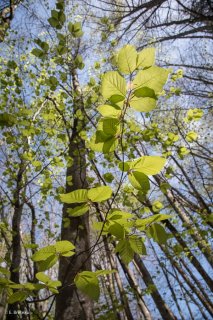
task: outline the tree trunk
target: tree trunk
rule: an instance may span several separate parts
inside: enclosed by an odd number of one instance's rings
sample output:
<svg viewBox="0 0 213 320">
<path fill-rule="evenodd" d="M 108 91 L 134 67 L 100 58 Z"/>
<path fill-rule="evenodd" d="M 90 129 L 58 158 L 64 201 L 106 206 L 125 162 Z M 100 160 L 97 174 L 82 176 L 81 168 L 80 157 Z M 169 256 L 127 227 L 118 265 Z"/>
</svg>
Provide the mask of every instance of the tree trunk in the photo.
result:
<svg viewBox="0 0 213 320">
<path fill-rule="evenodd" d="M 69 204 L 64 204 L 63 209 L 61 232 L 61 240 L 68 240 L 74 244 L 76 248 L 76 254 L 71 258 L 61 257 L 59 264 L 59 279 L 62 283 L 62 288 L 56 298 L 56 307 L 55 320 L 88 320 L 92 319 L 92 301 L 78 290 L 73 284 L 74 278 L 78 272 L 85 270 L 91 270 L 90 245 L 89 213 L 79 217 L 71 218 L 68 216 L 67 209 L 75 207 L 77 205 Z M 84 140 L 82 140 L 79 134 L 85 123 L 83 120 L 79 120 L 76 114 L 79 109 L 83 114 L 84 106 L 80 88 L 75 70 L 72 71 L 73 92 L 76 97 L 73 103 L 73 115 L 74 121 L 69 144 L 69 155 L 72 159 L 72 165 L 67 168 L 66 179 L 66 193 L 79 189 L 87 188 L 86 171 L 86 150 Z M 70 219 L 70 225 L 67 227 L 64 226 L 63 220 L 68 218 Z M 70 187 L 70 176 L 72 179 L 72 184 Z"/>
<path fill-rule="evenodd" d="M 157 308 L 161 315 L 163 320 L 178 320 L 165 302 L 160 293 L 156 287 L 149 272 L 148 271 L 141 258 L 138 254 L 135 254 L 134 260 L 143 278 L 143 280 L 147 287 L 151 286 L 149 285 L 153 286 L 153 291 L 152 289 L 151 295 L 155 303 Z"/>
<path fill-rule="evenodd" d="M 10 280 L 18 284 L 20 281 L 20 275 L 21 253 L 21 240 L 20 227 L 23 208 L 23 203 L 21 203 L 20 195 L 20 191 L 22 186 L 22 181 L 24 170 L 24 165 L 22 161 L 20 164 L 19 170 L 17 174 L 16 185 L 16 189 L 14 193 L 14 202 L 13 200 L 14 207 L 14 211 L 12 219 L 12 246 L 11 244 L 12 254 L 10 270 L 11 273 Z M 19 319 L 19 315 L 18 317 L 17 312 L 19 310 L 18 303 L 16 303 L 8 305 L 8 308 L 6 318 L 7 320 L 14 319 L 14 320 Z M 27 318 L 23 314 L 23 319 Z M 22 306 L 21 307 L 23 310 Z"/>
</svg>

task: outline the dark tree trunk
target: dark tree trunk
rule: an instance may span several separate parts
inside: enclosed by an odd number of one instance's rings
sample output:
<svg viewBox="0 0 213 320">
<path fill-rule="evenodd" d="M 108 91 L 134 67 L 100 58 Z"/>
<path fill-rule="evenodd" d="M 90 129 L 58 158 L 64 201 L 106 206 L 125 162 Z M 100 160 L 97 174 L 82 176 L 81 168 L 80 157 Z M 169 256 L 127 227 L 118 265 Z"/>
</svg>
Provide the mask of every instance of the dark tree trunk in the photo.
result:
<svg viewBox="0 0 213 320">
<path fill-rule="evenodd" d="M 67 213 L 67 209 L 75 207 L 77 205 L 69 204 L 64 204 L 63 208 L 63 212 L 61 232 L 61 239 L 70 241 L 76 246 L 76 255 L 69 258 L 61 257 L 59 265 L 59 279 L 62 283 L 62 288 L 56 298 L 56 307 L 55 320 L 88 320 L 92 319 L 92 309 L 93 305 L 91 300 L 76 289 L 74 282 L 74 278 L 78 272 L 85 270 L 91 270 L 90 245 L 89 213 L 76 218 L 70 218 Z M 72 159 L 72 165 L 67 168 L 67 172 L 66 193 L 79 189 L 83 189 L 87 188 L 86 171 L 86 150 L 84 141 L 81 138 L 79 134 L 85 123 L 84 121 L 77 118 L 76 113 L 79 110 L 83 112 L 84 108 L 83 101 L 77 76 L 74 70 L 72 73 L 73 85 L 74 93 L 77 97 L 74 102 L 73 111 L 74 122 L 70 139 L 69 148 L 69 155 Z M 70 225 L 67 227 L 64 226 L 63 220 L 68 218 L 70 219 Z M 72 177 L 72 186 L 69 185 L 70 177 Z"/>
</svg>

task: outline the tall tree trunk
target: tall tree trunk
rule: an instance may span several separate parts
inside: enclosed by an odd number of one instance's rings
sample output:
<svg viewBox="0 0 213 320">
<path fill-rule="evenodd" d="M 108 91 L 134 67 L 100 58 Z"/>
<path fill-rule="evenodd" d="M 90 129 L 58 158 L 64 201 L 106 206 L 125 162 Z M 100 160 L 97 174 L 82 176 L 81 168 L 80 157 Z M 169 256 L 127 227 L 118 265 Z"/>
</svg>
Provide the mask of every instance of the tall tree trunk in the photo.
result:
<svg viewBox="0 0 213 320">
<path fill-rule="evenodd" d="M 161 315 L 163 320 L 177 320 L 176 316 L 173 313 L 165 302 L 157 288 L 153 281 L 151 276 L 149 272 L 143 262 L 141 258 L 138 254 L 135 254 L 134 260 L 140 272 L 147 287 L 151 285 L 154 289 L 152 290 L 151 295 L 155 303 L 157 308 Z"/>
<path fill-rule="evenodd" d="M 92 319 L 92 301 L 78 290 L 73 284 L 76 273 L 85 270 L 91 270 L 91 261 L 89 249 L 90 245 L 89 213 L 76 218 L 69 218 L 67 211 L 67 209 L 75 207 L 77 205 L 69 204 L 64 204 L 63 209 L 61 232 L 61 239 L 70 241 L 76 246 L 76 255 L 69 258 L 61 257 L 59 264 L 59 279 L 62 283 L 62 288 L 56 298 L 56 307 L 55 320 L 88 320 Z M 70 192 L 74 190 L 87 188 L 86 171 L 86 153 L 85 142 L 81 139 L 80 134 L 81 130 L 85 124 L 85 120 L 80 120 L 77 116 L 77 111 L 79 110 L 83 113 L 84 109 L 84 105 L 80 87 L 75 70 L 72 70 L 73 95 L 75 96 L 73 104 L 73 116 L 74 120 L 71 137 L 69 143 L 69 155 L 72 159 L 72 165 L 67 168 L 66 179 L 66 193 Z M 68 218 L 70 219 L 70 225 L 67 227 L 64 226 L 63 220 Z M 72 178 L 72 184 L 70 187 L 70 178 Z"/>
<path fill-rule="evenodd" d="M 124 272 L 131 287 L 134 291 L 137 297 L 137 303 L 142 314 L 144 320 L 152 320 L 152 317 L 150 312 L 143 298 L 142 293 L 138 284 L 135 278 L 133 273 L 122 261 L 118 256 L 119 261 Z"/>
<path fill-rule="evenodd" d="M 13 200 L 14 207 L 14 211 L 12 219 L 12 243 L 11 247 L 12 251 L 12 256 L 11 260 L 10 273 L 11 273 L 10 280 L 18 284 L 20 281 L 20 275 L 21 253 L 21 240 L 20 227 L 23 208 L 23 203 L 21 203 L 20 194 L 21 189 L 24 170 L 24 165 L 22 161 L 20 164 L 19 170 L 17 174 L 16 185 L 16 189 L 14 193 L 14 202 Z M 8 305 L 8 307 L 6 319 L 8 320 L 12 319 L 16 320 L 20 317 L 17 315 L 18 307 L 18 303 L 16 303 Z M 23 319 L 25 319 L 25 317 L 23 314 Z"/>
</svg>

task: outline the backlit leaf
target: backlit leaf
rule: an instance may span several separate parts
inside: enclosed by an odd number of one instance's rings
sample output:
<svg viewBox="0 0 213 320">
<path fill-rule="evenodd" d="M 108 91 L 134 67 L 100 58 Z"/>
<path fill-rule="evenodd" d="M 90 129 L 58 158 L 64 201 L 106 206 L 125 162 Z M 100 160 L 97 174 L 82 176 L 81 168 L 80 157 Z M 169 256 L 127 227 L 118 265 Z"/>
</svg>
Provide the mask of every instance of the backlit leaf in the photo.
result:
<svg viewBox="0 0 213 320">
<path fill-rule="evenodd" d="M 102 81 L 102 85 L 101 92 L 104 98 L 107 99 L 113 99 L 113 96 L 117 96 L 118 103 L 118 101 L 122 101 L 125 99 L 126 91 L 126 83 L 125 79 L 117 72 L 115 71 L 111 71 L 104 74 Z"/>
<path fill-rule="evenodd" d="M 108 199 L 112 196 L 112 191 L 110 187 L 108 186 L 103 186 L 99 187 L 93 188 L 88 191 L 88 198 L 93 202 L 100 202 L 104 201 Z"/>
<path fill-rule="evenodd" d="M 73 203 L 80 203 L 87 202 L 88 200 L 87 192 L 89 192 L 85 189 L 80 189 L 76 190 L 66 194 L 60 194 L 60 198 L 61 202 L 70 204 Z"/>
<path fill-rule="evenodd" d="M 144 68 L 151 67 L 155 62 L 155 48 L 146 48 L 144 49 L 138 53 L 137 60 L 137 68 Z"/>
<path fill-rule="evenodd" d="M 120 72 L 125 74 L 129 74 L 133 72 L 136 68 L 137 51 L 136 50 L 134 46 L 130 45 L 126 45 L 120 49 L 117 56 L 117 65 Z"/>
</svg>

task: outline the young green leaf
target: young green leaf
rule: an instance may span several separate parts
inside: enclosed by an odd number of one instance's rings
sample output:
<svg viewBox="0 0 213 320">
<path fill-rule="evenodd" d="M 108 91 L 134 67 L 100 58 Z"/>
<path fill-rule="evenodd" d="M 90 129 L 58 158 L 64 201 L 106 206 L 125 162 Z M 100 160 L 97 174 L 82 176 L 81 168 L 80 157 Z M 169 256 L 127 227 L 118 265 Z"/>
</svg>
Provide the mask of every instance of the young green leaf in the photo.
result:
<svg viewBox="0 0 213 320">
<path fill-rule="evenodd" d="M 82 272 L 77 274 L 74 280 L 76 287 L 82 292 L 88 296 L 92 299 L 98 301 L 100 293 L 99 283 L 98 280 L 97 276 L 95 272 L 88 271 L 84 271 Z"/>
<path fill-rule="evenodd" d="M 148 178 L 144 173 L 135 171 L 133 172 L 131 172 L 128 176 L 130 182 L 134 188 L 138 190 L 142 190 L 145 194 L 146 193 L 149 191 L 150 187 L 149 179 Z"/>
<path fill-rule="evenodd" d="M 133 86 L 135 90 L 143 87 L 147 87 L 153 90 L 154 90 L 155 94 L 157 94 L 161 92 L 168 78 L 169 72 L 168 70 L 155 66 L 153 66 L 149 68 L 144 70 L 139 71 L 133 81 Z"/>
<path fill-rule="evenodd" d="M 55 255 L 56 251 L 55 247 L 52 245 L 48 246 L 42 248 L 32 255 L 32 260 L 36 262 L 39 261 L 43 261 L 50 257 L 51 256 Z"/>
<path fill-rule="evenodd" d="M 138 53 L 137 60 L 137 68 L 147 68 L 153 66 L 155 62 L 155 48 L 146 48 L 144 49 Z"/>
<path fill-rule="evenodd" d="M 103 186 L 99 187 L 93 188 L 88 191 L 88 198 L 93 202 L 100 202 L 104 201 L 108 199 L 112 196 L 112 191 L 110 187 L 108 186 Z"/>
<path fill-rule="evenodd" d="M 78 217 L 86 213 L 87 211 L 88 213 L 89 207 L 87 204 L 84 204 L 80 206 L 76 206 L 75 208 L 71 208 L 67 209 L 67 213 L 68 213 L 70 217 Z"/>
<path fill-rule="evenodd" d="M 166 232 L 163 226 L 157 223 L 154 223 L 149 227 L 147 231 L 148 235 L 150 235 L 153 239 L 155 241 L 160 244 L 166 244 L 167 240 L 168 240 L 169 236 Z"/>
<path fill-rule="evenodd" d="M 87 195 L 88 191 L 85 189 L 79 189 L 77 190 L 76 190 L 66 194 L 60 194 L 60 198 L 61 202 L 70 204 L 73 203 L 81 203 L 86 202 L 88 201 L 88 197 Z"/>
<path fill-rule="evenodd" d="M 40 272 L 45 271 L 49 269 L 57 263 L 59 257 L 54 254 L 54 255 L 49 256 L 48 258 L 42 261 L 39 261 L 38 264 L 38 268 Z"/>
<path fill-rule="evenodd" d="M 129 240 L 128 242 L 125 238 L 124 240 L 120 240 L 115 249 L 115 251 L 119 253 L 121 257 L 121 258 L 125 264 L 127 264 L 133 259 L 134 253 L 134 252 L 131 246 L 130 245 Z"/>
<path fill-rule="evenodd" d="M 108 229 L 108 233 L 109 233 L 115 236 L 118 240 L 120 239 L 124 239 L 125 235 L 125 230 L 123 226 L 116 222 L 114 222 Z"/>
<path fill-rule="evenodd" d="M 117 100 L 116 102 L 124 100 L 126 95 L 126 83 L 125 79 L 117 72 L 115 71 L 111 71 L 104 74 L 102 81 L 102 85 L 101 92 L 104 98 L 110 100 L 116 99 Z"/>
<path fill-rule="evenodd" d="M 163 158 L 158 156 L 144 156 L 142 157 L 137 159 L 133 161 L 132 161 L 130 166 L 133 171 L 136 171 L 144 173 L 146 175 L 154 175 L 159 173 L 163 168 L 166 162 L 166 159 Z"/>
<path fill-rule="evenodd" d="M 40 272 L 36 273 L 36 279 L 37 279 L 42 282 L 45 283 L 49 283 L 47 282 L 51 281 L 51 278 L 44 273 L 43 272 Z"/>
<path fill-rule="evenodd" d="M 195 132 L 191 131 L 187 133 L 186 140 L 191 143 L 192 142 L 196 141 L 198 137 L 198 134 Z"/>
<path fill-rule="evenodd" d="M 132 236 L 129 237 L 129 242 L 131 247 L 135 253 L 143 255 L 146 255 L 146 248 L 142 239 L 137 236 L 132 235 Z"/>
<path fill-rule="evenodd" d="M 62 241 L 60 241 L 56 242 L 54 246 L 56 250 L 56 253 L 62 253 L 62 254 L 74 249 L 75 249 L 75 247 L 70 241 L 64 240 Z"/>
<path fill-rule="evenodd" d="M 120 72 L 124 74 L 130 74 L 135 71 L 136 67 L 137 52 L 134 46 L 130 45 L 126 45 L 120 49 L 117 56 L 117 65 Z"/>
<path fill-rule="evenodd" d="M 121 114 L 121 110 L 120 108 L 116 106 L 106 105 L 102 105 L 97 108 L 99 112 L 100 112 L 102 116 L 112 118 L 118 118 Z"/>
<path fill-rule="evenodd" d="M 116 148 L 118 144 L 118 139 L 113 136 L 105 135 L 103 131 L 97 131 L 96 133 L 91 139 L 88 146 L 94 151 L 100 152 L 107 153 L 113 152 Z"/>
<path fill-rule="evenodd" d="M 28 296 L 28 293 L 25 291 L 18 291 L 9 296 L 8 301 L 9 304 L 14 304 L 16 302 L 21 302 L 25 300 Z"/>
<path fill-rule="evenodd" d="M 137 219 L 135 223 L 135 227 L 140 230 L 144 230 L 146 226 L 151 224 L 155 222 L 158 222 L 172 218 L 171 217 L 171 215 L 163 214 L 156 214 L 147 218 L 141 219 Z"/>
</svg>

